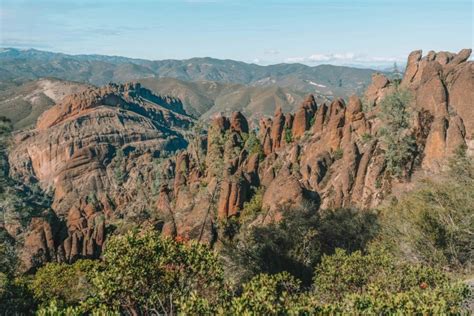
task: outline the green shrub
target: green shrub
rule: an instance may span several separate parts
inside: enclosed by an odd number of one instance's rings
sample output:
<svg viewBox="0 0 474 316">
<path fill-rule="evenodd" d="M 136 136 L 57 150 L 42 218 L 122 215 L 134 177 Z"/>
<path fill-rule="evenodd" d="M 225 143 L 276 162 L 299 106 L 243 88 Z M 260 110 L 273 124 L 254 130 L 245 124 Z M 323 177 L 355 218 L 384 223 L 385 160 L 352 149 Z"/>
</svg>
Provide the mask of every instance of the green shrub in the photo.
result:
<svg viewBox="0 0 474 316">
<path fill-rule="evenodd" d="M 285 271 L 300 279 L 304 285 L 309 285 L 312 279 L 315 265 L 319 263 L 323 254 L 332 254 L 336 247 L 343 247 L 350 251 L 361 249 L 376 235 L 378 229 L 376 217 L 374 213 L 362 211 L 341 209 L 322 211 L 317 211 L 315 206 L 310 205 L 299 209 L 289 209 L 283 210 L 284 218 L 278 223 L 274 223 L 264 226 L 253 226 L 242 230 L 235 243 L 228 245 L 226 252 L 237 267 L 245 271 L 244 278 L 261 273 L 268 273 L 273 274 Z"/>
<path fill-rule="evenodd" d="M 396 87 L 394 91 L 383 98 L 379 105 L 380 110 L 377 117 L 383 122 L 382 127 L 379 131 L 379 136 L 381 141 L 385 148 L 385 157 L 386 171 L 396 177 L 402 176 L 406 170 L 406 166 L 414 157 L 416 146 L 415 138 L 409 133 L 410 123 L 410 119 L 409 104 L 412 98 L 410 93 L 406 90 Z"/>
<path fill-rule="evenodd" d="M 472 262 L 474 262 L 474 238 L 472 238 L 474 223 L 473 207 L 474 203 L 474 164 L 472 158 L 461 156 L 452 158 L 450 165 L 453 167 L 442 177 L 437 180 L 426 180 L 416 189 L 403 195 L 400 199 L 382 208 L 383 240 L 386 244 L 391 244 L 401 257 L 411 257 L 418 261 L 434 265 L 448 266 L 453 269 L 461 269 L 468 273 L 472 270 Z"/>
<path fill-rule="evenodd" d="M 79 307 L 66 306 L 66 307 L 63 306 L 55 300 L 53 299 L 46 305 L 40 308 L 36 313 L 36 315 L 41 316 L 78 316 L 83 315 L 83 310 Z"/>
<path fill-rule="evenodd" d="M 239 217 L 241 222 L 243 223 L 248 222 L 253 219 L 261 212 L 262 208 L 263 195 L 264 191 L 263 187 L 259 187 L 255 192 L 249 202 L 245 202 L 243 208 L 240 213 Z"/>
<path fill-rule="evenodd" d="M 260 160 L 263 160 L 264 156 L 263 147 L 260 142 L 257 136 L 255 131 L 251 131 L 248 135 L 248 137 L 245 141 L 245 143 L 244 148 L 248 151 L 249 155 L 258 154 Z"/>
<path fill-rule="evenodd" d="M 97 293 L 93 301 L 113 309 L 119 309 L 124 312 L 132 313 L 145 313 L 156 310 L 162 313 L 168 313 L 173 310 L 179 309 L 178 303 L 195 292 L 205 297 L 212 303 L 216 300 L 223 283 L 223 271 L 216 255 L 204 245 L 194 242 L 187 244 L 161 237 L 158 232 L 147 232 L 140 234 L 131 232 L 123 236 L 114 237 L 108 240 L 107 247 L 103 255 L 104 259 L 103 267 L 93 280 Z"/>
<path fill-rule="evenodd" d="M 331 309 L 342 311 L 346 313 L 393 314 L 449 314 L 462 312 L 463 304 L 469 293 L 467 285 L 454 283 L 442 271 L 426 266 L 397 263 L 389 253 L 382 249 L 374 249 L 365 255 L 358 251 L 348 255 L 344 250 L 337 250 L 333 256 L 325 256 L 315 274 L 315 296 L 321 299 L 320 304 L 329 304 L 335 306 Z"/>
<path fill-rule="evenodd" d="M 333 153 L 333 159 L 335 160 L 339 160 L 343 158 L 343 149 L 341 148 L 336 149 Z"/>
<path fill-rule="evenodd" d="M 244 285 L 241 295 L 233 298 L 228 307 L 228 312 L 232 315 L 280 315 L 285 314 L 291 309 L 296 307 L 299 303 L 300 282 L 286 272 L 273 275 L 262 274 L 258 275 Z"/>
<path fill-rule="evenodd" d="M 292 132 L 290 128 L 285 128 L 284 132 L 285 142 L 288 143 L 288 144 L 293 142 L 293 137 Z"/>
<path fill-rule="evenodd" d="M 365 133 L 361 135 L 361 140 L 364 144 L 367 143 L 373 139 L 373 136 L 369 133 Z"/>
<path fill-rule="evenodd" d="M 0 310 L 3 315 L 26 315 L 31 313 L 31 311 L 35 310 L 37 306 L 37 302 L 34 298 L 28 286 L 29 280 L 27 277 L 22 277 L 7 275 L 0 273 Z"/>
<path fill-rule="evenodd" d="M 222 228 L 222 233 L 224 237 L 230 240 L 232 240 L 234 237 L 238 232 L 240 228 L 240 223 L 239 219 L 235 216 L 232 216 L 225 219 L 225 220 L 221 221 L 220 225 Z"/>
<path fill-rule="evenodd" d="M 49 304 L 53 300 L 59 305 L 63 304 L 68 305 L 77 305 L 82 301 L 86 300 L 91 294 L 93 290 L 92 279 L 99 265 L 99 261 L 85 260 L 79 260 L 73 264 L 57 263 L 49 263 L 38 270 L 34 277 L 30 286 L 35 298 L 40 302 Z"/>
<path fill-rule="evenodd" d="M 207 299 L 194 294 L 186 302 L 185 314 L 250 315 L 305 315 L 322 314 L 326 315 L 339 314 L 357 315 L 362 314 L 394 314 L 398 315 L 411 314 L 417 315 L 434 314 L 461 314 L 466 312 L 463 308 L 463 303 L 470 293 L 466 285 L 454 283 L 440 270 L 424 266 L 396 262 L 392 256 L 382 248 L 372 248 L 366 255 L 359 251 L 349 254 L 338 248 L 332 256 L 324 256 L 322 263 L 317 267 L 312 288 L 302 287 L 301 282 L 285 272 L 272 275 L 258 274 L 236 291 L 228 291 L 217 304 L 211 304 Z"/>
</svg>

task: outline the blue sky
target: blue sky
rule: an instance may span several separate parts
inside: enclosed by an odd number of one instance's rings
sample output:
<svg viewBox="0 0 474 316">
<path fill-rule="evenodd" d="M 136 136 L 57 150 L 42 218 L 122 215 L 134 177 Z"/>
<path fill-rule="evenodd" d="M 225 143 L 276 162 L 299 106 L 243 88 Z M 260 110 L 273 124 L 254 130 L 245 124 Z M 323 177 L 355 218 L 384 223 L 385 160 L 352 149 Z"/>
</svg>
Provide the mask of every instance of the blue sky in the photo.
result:
<svg viewBox="0 0 474 316">
<path fill-rule="evenodd" d="M 6 47 L 33 48 L 75 54 L 103 54 L 152 59 L 180 59 L 206 56 L 239 60 L 264 64 L 287 62 L 376 65 L 381 64 L 391 64 L 395 61 L 404 62 L 408 53 L 414 49 L 456 51 L 473 45 L 473 9 L 472 0 L 320 0 L 307 1 L 255 0 L 139 0 L 132 1 L 104 0 L 0 0 L 0 45 Z"/>
</svg>

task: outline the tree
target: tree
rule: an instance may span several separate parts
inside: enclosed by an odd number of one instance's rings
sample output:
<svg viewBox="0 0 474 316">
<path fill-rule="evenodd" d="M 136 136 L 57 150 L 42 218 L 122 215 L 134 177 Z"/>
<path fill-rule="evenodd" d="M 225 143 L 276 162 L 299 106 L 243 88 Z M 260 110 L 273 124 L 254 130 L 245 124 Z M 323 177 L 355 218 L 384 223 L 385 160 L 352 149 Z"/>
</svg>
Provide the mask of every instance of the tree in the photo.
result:
<svg viewBox="0 0 474 316">
<path fill-rule="evenodd" d="M 400 82 L 402 78 L 401 73 L 396 62 L 394 62 L 392 74 L 392 77 L 395 84 L 398 85 Z"/>
<path fill-rule="evenodd" d="M 255 131 L 250 131 L 250 132 L 246 141 L 245 142 L 244 148 L 247 150 L 250 155 L 254 154 L 258 154 L 260 160 L 263 160 L 264 156 L 263 148 L 259 140 Z"/>
<path fill-rule="evenodd" d="M 279 315 L 286 314 L 291 309 L 295 309 L 299 303 L 299 296 L 301 289 L 300 282 L 288 273 L 284 272 L 275 275 L 259 274 L 243 286 L 241 295 L 234 297 L 228 305 L 227 310 L 232 315 Z"/>
<path fill-rule="evenodd" d="M 378 118 L 382 121 L 383 126 L 379 131 L 380 139 L 384 147 L 386 169 L 391 176 L 399 177 L 406 173 L 406 166 L 414 157 L 416 146 L 415 140 L 409 129 L 410 125 L 410 119 L 409 104 L 411 100 L 411 96 L 408 91 L 395 86 L 395 90 L 391 93 L 384 97 L 379 106 Z"/>
</svg>

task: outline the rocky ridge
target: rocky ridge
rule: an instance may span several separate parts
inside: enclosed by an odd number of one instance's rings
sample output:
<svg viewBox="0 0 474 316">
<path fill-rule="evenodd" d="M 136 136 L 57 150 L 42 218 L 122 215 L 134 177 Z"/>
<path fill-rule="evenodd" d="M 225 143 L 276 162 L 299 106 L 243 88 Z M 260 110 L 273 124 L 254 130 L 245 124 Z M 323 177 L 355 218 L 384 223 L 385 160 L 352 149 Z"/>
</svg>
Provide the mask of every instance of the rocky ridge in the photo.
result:
<svg viewBox="0 0 474 316">
<path fill-rule="evenodd" d="M 55 106 L 42 114 L 38 120 L 35 129 L 18 133 L 14 136 L 14 143 L 9 158 L 10 176 L 20 182 L 39 186 L 45 191 L 53 191 L 52 204 L 54 219 L 42 216 L 33 218 L 24 231 L 10 230 L 15 226 L 8 222 L 3 225 L 10 235 L 24 239 L 24 259 L 27 269 L 35 264 L 32 256 L 41 257 L 34 260 L 74 260 L 80 256 L 93 257 L 98 256 L 105 237 L 105 218 L 125 216 L 119 207 L 128 208 L 135 200 L 137 205 L 145 202 L 136 198 L 140 185 L 136 179 L 144 180 L 145 175 L 153 166 L 150 161 L 166 152 L 186 147 L 187 142 L 184 136 L 186 129 L 192 125 L 193 119 L 186 115 L 179 100 L 168 97 L 155 95 L 138 84 L 110 85 L 100 88 L 89 88 L 82 92 L 68 96 Z M 135 205 L 135 210 L 143 207 Z"/>
</svg>

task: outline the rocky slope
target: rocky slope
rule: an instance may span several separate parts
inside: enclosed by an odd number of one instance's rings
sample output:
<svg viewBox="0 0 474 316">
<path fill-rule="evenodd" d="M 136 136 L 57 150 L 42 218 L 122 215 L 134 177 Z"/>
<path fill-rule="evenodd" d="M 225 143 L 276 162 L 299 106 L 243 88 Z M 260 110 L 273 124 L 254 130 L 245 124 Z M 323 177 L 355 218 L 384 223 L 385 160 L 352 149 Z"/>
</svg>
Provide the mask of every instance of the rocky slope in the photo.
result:
<svg viewBox="0 0 474 316">
<path fill-rule="evenodd" d="M 394 188 L 406 186 L 416 173 L 437 173 L 457 148 L 467 145 L 469 155 L 474 153 L 473 93 L 474 89 L 473 62 L 468 60 L 471 50 L 463 50 L 457 54 L 429 52 L 424 58 L 419 50 L 409 55 L 405 78 L 398 84 L 379 74 L 374 75 L 363 99 L 353 96 L 347 100 L 335 99 L 331 104 L 319 104 L 312 95 L 307 97 L 293 114 L 277 109 L 272 118 L 260 119 L 258 131 L 252 131 L 243 113 L 235 112 L 229 117 L 221 116 L 214 117 L 206 133 L 196 131 L 185 150 L 166 158 L 154 158 L 156 152 L 174 143 L 174 148 L 184 145 L 178 129 L 187 128 L 191 122 L 181 111 L 179 101 L 167 100 L 159 111 L 150 107 L 145 97 L 147 91 L 137 86 L 111 86 L 72 97 L 46 112 L 38 121 L 36 130 L 16 135 L 16 145 L 10 154 L 11 176 L 24 181 L 38 180 L 42 187 L 54 189 L 53 209 L 58 222 L 64 222 L 63 233 L 45 216 L 33 219 L 25 229 L 23 249 L 30 255 L 48 253 L 44 260 L 66 260 L 99 255 L 108 231 L 112 230 L 120 219 L 135 216 L 139 225 L 155 225 L 166 234 L 196 239 L 213 245 L 222 234 L 229 219 L 241 216 L 245 205 L 257 192 L 262 192 L 262 209 L 252 220 L 254 225 L 267 223 L 279 219 L 284 211 L 305 203 L 314 203 L 322 208 L 353 207 L 365 208 L 378 206 Z M 398 87 L 411 95 L 409 107 L 410 123 L 403 133 L 414 139 L 414 150 L 403 162 L 401 175 L 396 177 L 389 172 L 387 162 L 389 149 L 383 139 L 383 121 L 380 115 L 384 99 Z M 35 266 L 28 256 L 26 266 Z"/>
<path fill-rule="evenodd" d="M 55 106 L 43 113 L 38 120 L 35 129 L 18 133 L 14 137 L 14 149 L 10 152 L 9 163 L 10 176 L 19 182 L 32 185 L 37 183 L 42 189 L 53 193 L 52 204 L 55 218 L 41 216 L 33 218 L 25 230 L 17 229 L 17 223 L 2 223 L 11 236 L 23 238 L 26 251 L 22 253 L 26 267 L 32 266 L 36 255 L 45 260 L 56 258 L 71 260 L 81 255 L 96 256 L 105 236 L 104 216 L 121 214 L 120 204 L 124 209 L 134 204 L 137 211 L 145 201 L 137 199 L 136 190 L 141 189 L 139 181 L 154 166 L 149 163 L 153 158 L 186 146 L 185 133 L 193 121 L 183 110 L 179 100 L 155 95 L 138 84 L 110 85 L 100 88 L 90 88 L 65 98 Z"/>
</svg>

